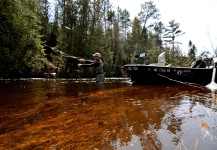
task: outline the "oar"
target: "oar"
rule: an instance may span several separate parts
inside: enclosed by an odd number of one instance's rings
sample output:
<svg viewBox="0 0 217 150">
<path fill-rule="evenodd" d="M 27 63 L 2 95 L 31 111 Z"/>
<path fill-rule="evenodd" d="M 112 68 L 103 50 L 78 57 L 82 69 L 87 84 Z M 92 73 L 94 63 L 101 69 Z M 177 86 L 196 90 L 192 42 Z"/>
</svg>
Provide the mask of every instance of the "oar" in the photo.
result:
<svg viewBox="0 0 217 150">
<path fill-rule="evenodd" d="M 215 82 L 216 73 L 216 69 L 217 65 L 216 67 L 217 63 L 216 65 L 217 61 L 217 58 L 213 58 L 214 64 L 213 70 L 211 84 L 210 82 L 207 86 L 206 84 L 206 87 L 213 91 L 217 90 L 217 84 Z"/>
</svg>

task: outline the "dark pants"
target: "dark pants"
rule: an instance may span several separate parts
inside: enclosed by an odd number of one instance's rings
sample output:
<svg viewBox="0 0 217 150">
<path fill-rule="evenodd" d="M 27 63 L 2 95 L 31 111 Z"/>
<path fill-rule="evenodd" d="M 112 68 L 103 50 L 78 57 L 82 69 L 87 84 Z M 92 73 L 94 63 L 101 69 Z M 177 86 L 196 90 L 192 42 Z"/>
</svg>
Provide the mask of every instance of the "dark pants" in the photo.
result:
<svg viewBox="0 0 217 150">
<path fill-rule="evenodd" d="M 95 79 L 96 83 L 96 84 L 101 83 L 104 81 L 104 74 L 98 74 Z"/>
</svg>

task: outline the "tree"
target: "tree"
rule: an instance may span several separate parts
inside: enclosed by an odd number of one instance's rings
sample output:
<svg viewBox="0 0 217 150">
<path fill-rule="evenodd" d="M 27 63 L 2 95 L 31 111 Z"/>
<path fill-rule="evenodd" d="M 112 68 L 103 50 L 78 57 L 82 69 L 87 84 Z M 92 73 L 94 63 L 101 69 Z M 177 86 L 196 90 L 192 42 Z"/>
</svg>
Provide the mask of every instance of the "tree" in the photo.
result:
<svg viewBox="0 0 217 150">
<path fill-rule="evenodd" d="M 125 39 L 126 39 L 127 33 L 128 30 L 131 24 L 130 15 L 129 10 L 128 12 L 125 8 L 123 11 L 122 9 L 120 16 L 121 14 L 120 19 L 121 25 L 120 26 L 122 31 L 123 31 Z"/>
<path fill-rule="evenodd" d="M 126 57 L 126 62 L 129 63 L 133 63 L 134 59 L 134 56 L 138 53 L 144 53 L 143 49 L 141 49 L 143 48 L 139 46 L 143 45 L 139 42 L 141 42 L 140 37 L 141 39 L 141 33 L 142 29 L 140 21 L 137 17 L 135 17 L 132 23 L 132 27 L 131 31 L 128 35 L 127 40 L 127 44 L 128 46 L 126 50 L 125 49 Z"/>
<path fill-rule="evenodd" d="M 165 40 L 165 42 L 170 43 L 168 44 L 172 45 L 172 52 L 173 62 L 174 60 L 174 52 L 175 44 L 180 44 L 180 43 L 175 41 L 175 38 L 184 34 L 184 32 L 181 32 L 183 31 L 179 29 L 180 25 L 178 22 L 177 24 L 175 20 L 171 20 L 169 23 L 169 25 L 166 29 L 166 31 L 164 37 L 165 38 L 169 38 L 169 40 Z"/>
<path fill-rule="evenodd" d="M 154 27 L 155 41 L 156 39 L 155 44 L 158 48 L 162 48 L 163 44 L 163 35 L 165 32 L 165 27 L 162 22 L 157 22 Z"/>
<path fill-rule="evenodd" d="M 148 46 L 148 42 L 149 44 L 148 39 L 149 37 L 148 36 L 149 28 L 152 27 L 153 27 L 153 25 L 152 21 L 157 20 L 158 20 L 160 16 L 159 11 L 156 7 L 156 5 L 154 5 L 153 1 L 149 1 L 142 4 L 141 5 L 141 10 L 139 14 L 138 15 L 142 25 L 142 29 L 140 41 L 141 41 L 140 43 L 144 46 L 140 46 L 143 47 L 143 51 L 146 51 L 147 53 Z"/>
<path fill-rule="evenodd" d="M 112 6 L 109 1 L 110 0 L 104 0 L 100 1 L 102 2 L 102 9 L 101 7 L 102 11 L 102 16 L 103 14 L 102 21 L 102 25 L 104 25 L 104 31 L 107 31 L 108 22 L 109 18 L 108 20 L 108 15 L 112 8 Z"/>
<path fill-rule="evenodd" d="M 41 28 L 42 26 L 40 34 L 43 35 L 42 40 L 43 41 L 44 41 L 48 40 L 49 34 L 49 24 L 50 12 L 49 14 L 50 8 L 50 2 L 49 4 L 48 0 L 37 0 L 37 9 L 38 19 L 39 17 Z"/>
<path fill-rule="evenodd" d="M 41 28 L 37 16 L 37 5 L 36 1 L 32 0 L 13 1 L 11 0 L 2 0 L 0 4 L 0 18 L 1 22 L 0 27 L 0 37 L 1 41 L 0 48 L 1 49 L 0 53 L 0 77 L 30 77 L 34 75 L 38 76 L 42 73 L 41 70 L 44 66 L 45 59 L 44 58 L 41 43 L 41 36 L 39 32 Z"/>
<path fill-rule="evenodd" d="M 49 26 L 48 27 L 49 34 L 45 43 L 46 44 L 52 47 L 54 47 L 58 45 L 58 41 L 57 41 L 59 34 L 59 19 L 58 6 L 55 6 L 55 11 L 54 9 L 55 13 L 53 22 L 49 22 Z"/>
<path fill-rule="evenodd" d="M 72 0 L 59 0 L 59 2 L 56 7 L 58 10 L 59 11 L 58 16 L 59 21 L 58 22 L 60 27 L 60 34 L 58 38 L 58 49 L 60 49 L 66 53 L 71 55 L 75 55 L 76 53 L 77 45 L 75 44 L 77 41 L 77 33 L 80 33 L 77 31 L 78 17 L 78 4 L 76 1 Z"/>
<path fill-rule="evenodd" d="M 155 6 L 153 1 L 147 1 L 149 2 L 145 2 L 144 4 L 141 4 L 141 10 L 139 14 L 138 13 L 139 17 L 140 21 L 141 19 L 141 23 L 143 23 L 143 28 L 147 26 L 148 21 L 151 19 L 156 20 L 154 19 L 159 19 L 160 16 L 159 11 L 156 7 L 156 4 Z"/>
<path fill-rule="evenodd" d="M 193 41 L 189 41 L 188 48 L 188 57 L 193 61 L 197 60 L 196 59 L 197 48 L 196 47 L 192 42 Z"/>
</svg>

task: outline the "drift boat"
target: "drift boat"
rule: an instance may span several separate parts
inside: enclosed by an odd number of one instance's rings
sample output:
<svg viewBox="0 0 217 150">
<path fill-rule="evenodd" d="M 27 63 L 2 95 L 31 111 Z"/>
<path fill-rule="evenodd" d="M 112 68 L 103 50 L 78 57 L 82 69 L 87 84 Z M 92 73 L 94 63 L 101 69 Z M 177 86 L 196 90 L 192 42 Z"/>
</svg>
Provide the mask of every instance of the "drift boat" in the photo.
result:
<svg viewBox="0 0 217 150">
<path fill-rule="evenodd" d="M 216 62 L 217 64 L 216 58 L 207 58 L 199 60 L 196 61 L 192 63 L 191 67 L 176 67 L 165 65 L 166 64 L 165 55 L 165 51 L 158 56 L 158 63 L 150 64 L 149 65 L 143 64 L 127 64 L 123 66 L 123 68 L 127 75 L 131 80 L 132 83 L 135 84 L 156 85 L 154 84 L 181 84 L 185 83 L 190 84 L 195 84 L 202 85 L 204 86 L 209 84 L 212 82 L 216 82 L 216 76 L 215 72 L 216 68 Z M 145 54 L 144 53 L 139 55 L 139 58 L 144 58 Z"/>
</svg>

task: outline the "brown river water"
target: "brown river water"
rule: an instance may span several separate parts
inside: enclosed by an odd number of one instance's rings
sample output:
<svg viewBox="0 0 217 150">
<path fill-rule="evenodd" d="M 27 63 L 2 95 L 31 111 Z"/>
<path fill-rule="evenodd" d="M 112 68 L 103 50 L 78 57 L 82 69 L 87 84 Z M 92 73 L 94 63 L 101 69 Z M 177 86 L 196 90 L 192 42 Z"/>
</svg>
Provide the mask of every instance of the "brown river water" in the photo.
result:
<svg viewBox="0 0 217 150">
<path fill-rule="evenodd" d="M 87 80 L 83 79 L 78 81 L 72 80 L 56 79 L 28 79 L 6 80 L 0 80 L 0 150 L 85 150 L 184 150 L 217 150 L 217 101 L 216 92 L 207 89 L 183 85 L 159 86 L 130 85 L 125 79 L 119 79 L 108 79 L 100 86 L 96 86 L 92 80 Z"/>
</svg>

